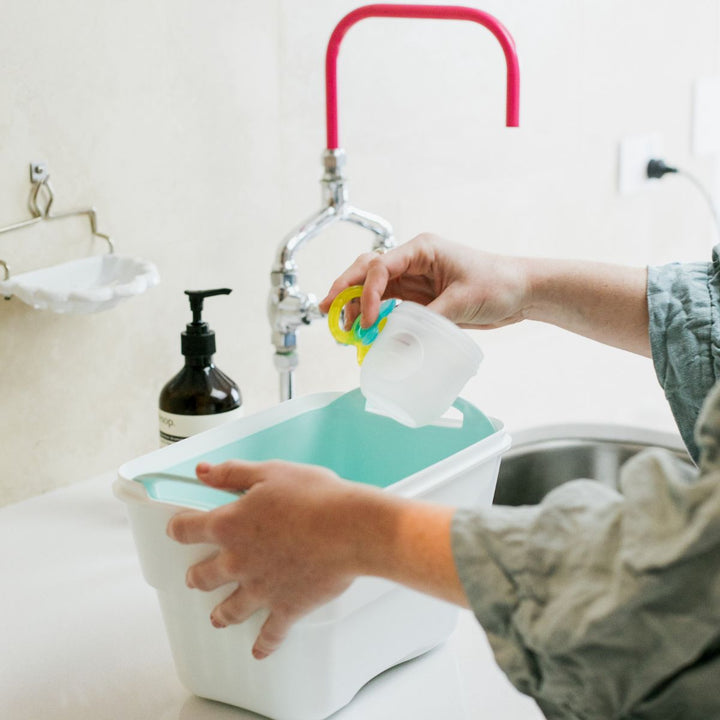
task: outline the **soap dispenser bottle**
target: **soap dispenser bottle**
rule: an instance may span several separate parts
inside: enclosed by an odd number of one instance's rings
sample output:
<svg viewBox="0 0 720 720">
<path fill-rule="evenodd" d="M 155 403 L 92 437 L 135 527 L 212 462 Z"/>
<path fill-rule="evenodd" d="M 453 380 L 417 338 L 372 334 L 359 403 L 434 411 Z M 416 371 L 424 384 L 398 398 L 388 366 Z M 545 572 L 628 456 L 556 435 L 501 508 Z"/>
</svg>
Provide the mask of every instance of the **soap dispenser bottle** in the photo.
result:
<svg viewBox="0 0 720 720">
<path fill-rule="evenodd" d="M 194 320 L 186 326 L 186 331 L 181 334 L 181 351 L 185 358 L 185 367 L 162 388 L 159 398 L 160 445 L 167 445 L 216 426 L 242 415 L 242 398 L 238 385 L 213 364 L 213 356 L 216 350 L 215 334 L 202 319 L 203 302 L 206 297 L 231 293 L 229 288 L 200 291 L 184 291 L 188 297 Z"/>
</svg>

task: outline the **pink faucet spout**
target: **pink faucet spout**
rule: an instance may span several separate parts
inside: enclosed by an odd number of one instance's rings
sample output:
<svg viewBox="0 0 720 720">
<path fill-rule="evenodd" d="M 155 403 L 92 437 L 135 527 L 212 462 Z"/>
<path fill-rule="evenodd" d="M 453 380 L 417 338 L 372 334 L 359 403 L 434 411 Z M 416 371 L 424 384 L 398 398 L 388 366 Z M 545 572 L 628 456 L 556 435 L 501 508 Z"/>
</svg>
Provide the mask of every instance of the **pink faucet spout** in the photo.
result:
<svg viewBox="0 0 720 720">
<path fill-rule="evenodd" d="M 357 8 L 342 18 L 335 28 L 329 40 L 326 55 L 326 93 L 327 149 L 332 150 L 339 148 L 338 131 L 337 71 L 337 59 L 341 42 L 348 30 L 359 21 L 371 17 L 390 17 L 395 18 L 463 20 L 475 22 L 485 27 L 493 34 L 500 44 L 504 53 L 507 67 L 506 84 L 506 126 L 516 128 L 519 124 L 519 91 L 520 79 L 519 66 L 513 38 L 505 27 L 493 16 L 478 9 L 461 6 L 382 4 L 371 4 Z"/>
</svg>

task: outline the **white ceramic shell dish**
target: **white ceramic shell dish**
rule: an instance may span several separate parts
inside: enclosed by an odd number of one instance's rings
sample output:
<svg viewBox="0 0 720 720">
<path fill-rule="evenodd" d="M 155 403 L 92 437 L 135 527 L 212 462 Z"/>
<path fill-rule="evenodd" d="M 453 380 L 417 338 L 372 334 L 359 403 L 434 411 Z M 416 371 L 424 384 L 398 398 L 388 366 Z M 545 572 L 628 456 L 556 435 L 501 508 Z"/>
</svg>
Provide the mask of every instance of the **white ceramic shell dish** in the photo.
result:
<svg viewBox="0 0 720 720">
<path fill-rule="evenodd" d="M 100 256 L 93 256 L 14 276 L 0 283 L 0 295 L 17 297 L 22 301 L 36 309 L 46 309 L 57 313 L 78 314 L 94 313 L 112 308 L 121 301 L 142 293 L 159 283 L 159 277 L 156 266 L 145 260 L 112 254 Z"/>
</svg>

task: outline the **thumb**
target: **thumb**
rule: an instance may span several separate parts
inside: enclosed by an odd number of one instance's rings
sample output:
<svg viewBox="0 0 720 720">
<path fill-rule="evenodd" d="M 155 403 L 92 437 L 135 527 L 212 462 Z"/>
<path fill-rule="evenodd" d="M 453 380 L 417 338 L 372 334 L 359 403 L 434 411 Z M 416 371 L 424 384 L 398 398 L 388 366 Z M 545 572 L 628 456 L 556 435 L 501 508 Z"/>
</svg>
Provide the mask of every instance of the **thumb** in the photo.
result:
<svg viewBox="0 0 720 720">
<path fill-rule="evenodd" d="M 234 490 L 245 491 L 263 480 L 265 476 L 262 463 L 245 461 L 232 460 L 215 465 L 205 462 L 199 463 L 196 468 L 196 475 L 200 481 L 214 487 Z"/>
</svg>

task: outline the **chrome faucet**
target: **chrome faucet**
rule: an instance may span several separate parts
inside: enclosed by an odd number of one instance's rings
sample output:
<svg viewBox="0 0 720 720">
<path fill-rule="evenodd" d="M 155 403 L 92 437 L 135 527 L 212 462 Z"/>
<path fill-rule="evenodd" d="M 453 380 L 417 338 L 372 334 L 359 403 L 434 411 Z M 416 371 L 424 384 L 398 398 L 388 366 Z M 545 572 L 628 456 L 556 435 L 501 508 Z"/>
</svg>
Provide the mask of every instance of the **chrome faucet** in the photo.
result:
<svg viewBox="0 0 720 720">
<path fill-rule="evenodd" d="M 321 181 L 323 206 L 321 210 L 290 233 L 280 244 L 270 276 L 271 282 L 268 304 L 268 314 L 272 331 L 272 342 L 275 347 L 274 363 L 279 375 L 281 401 L 293 397 L 293 374 L 299 362 L 297 351 L 297 328 L 323 316 L 315 296 L 300 289 L 298 283 L 296 255 L 308 240 L 338 222 L 348 222 L 363 227 L 374 234 L 372 249 L 383 252 L 395 246 L 391 225 L 381 217 L 358 209 L 349 204 L 344 168 L 346 159 L 344 151 L 336 148 L 326 150 L 323 155 L 324 174 Z"/>
<path fill-rule="evenodd" d="M 459 6 L 373 4 L 360 7 L 344 16 L 331 33 L 326 52 L 326 104 L 327 148 L 323 155 L 324 174 L 322 178 L 323 209 L 290 233 L 280 244 L 271 273 L 271 285 L 268 304 L 268 314 L 272 330 L 272 342 L 275 347 L 274 364 L 279 373 L 281 401 L 293 396 L 293 374 L 298 364 L 297 347 L 297 328 L 322 316 L 315 296 L 301 290 L 298 285 L 296 255 L 305 243 L 331 225 L 343 220 L 360 226 L 374 233 L 373 249 L 383 252 L 395 245 L 391 226 L 383 218 L 358 210 L 349 204 L 344 170 L 345 154 L 338 141 L 337 59 L 342 38 L 355 23 L 369 17 L 395 17 L 421 19 L 442 19 L 471 21 L 482 25 L 494 35 L 504 53 L 507 71 L 506 84 L 506 125 L 510 127 L 519 125 L 519 66 L 512 36 L 497 19 L 481 10 Z"/>
</svg>

